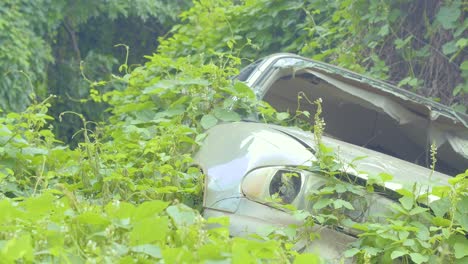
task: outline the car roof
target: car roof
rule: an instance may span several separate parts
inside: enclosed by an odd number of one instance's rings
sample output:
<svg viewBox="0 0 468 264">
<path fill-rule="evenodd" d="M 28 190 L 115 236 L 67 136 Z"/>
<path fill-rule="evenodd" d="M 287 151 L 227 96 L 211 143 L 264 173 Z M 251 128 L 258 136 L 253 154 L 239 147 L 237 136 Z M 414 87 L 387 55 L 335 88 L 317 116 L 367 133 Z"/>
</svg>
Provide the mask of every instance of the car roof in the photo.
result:
<svg viewBox="0 0 468 264">
<path fill-rule="evenodd" d="M 293 67 L 298 70 L 306 68 L 313 69 L 340 79 L 347 79 L 348 81 L 357 82 L 361 84 L 365 84 L 366 89 L 372 90 L 375 92 L 382 92 L 391 94 L 404 100 L 412 102 L 415 108 L 426 108 L 426 112 L 430 117 L 435 119 L 439 117 L 449 118 L 451 122 L 462 126 L 468 129 L 468 115 L 457 111 L 452 108 L 425 97 L 383 81 L 336 66 L 328 63 L 317 61 L 291 53 L 276 53 L 263 58 L 252 64 L 257 66 L 256 70 L 252 70 L 249 66 L 245 67 L 252 73 L 245 81 L 251 87 L 255 87 L 260 77 L 265 72 L 266 68 L 271 66 L 280 68 Z"/>
</svg>

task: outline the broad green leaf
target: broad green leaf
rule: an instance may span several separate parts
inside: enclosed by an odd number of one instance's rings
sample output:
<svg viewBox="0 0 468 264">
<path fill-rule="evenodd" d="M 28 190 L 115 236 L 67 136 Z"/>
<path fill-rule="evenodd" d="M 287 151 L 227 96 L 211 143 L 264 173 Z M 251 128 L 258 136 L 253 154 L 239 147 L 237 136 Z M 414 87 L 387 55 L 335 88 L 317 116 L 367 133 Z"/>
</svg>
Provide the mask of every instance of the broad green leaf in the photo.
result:
<svg viewBox="0 0 468 264">
<path fill-rule="evenodd" d="M 411 212 L 410 210 L 409 215 L 415 215 L 428 211 L 428 208 L 425 208 L 417 206 L 415 208 L 411 209 Z"/>
<path fill-rule="evenodd" d="M 318 200 L 313 206 L 313 209 L 318 210 L 319 210 L 333 203 L 333 200 L 329 199 L 322 199 Z"/>
<path fill-rule="evenodd" d="M 391 259 L 395 259 L 405 255 L 409 253 L 405 250 L 396 250 L 392 252 L 391 255 Z"/>
<path fill-rule="evenodd" d="M 443 6 L 441 7 L 436 15 L 436 20 L 441 24 L 444 29 L 451 29 L 455 28 L 455 23 L 458 19 L 461 13 L 460 7 L 454 4 L 453 4 L 449 6 Z"/>
<path fill-rule="evenodd" d="M 223 248 L 216 244 L 206 244 L 201 246 L 198 250 L 199 255 L 202 261 L 203 260 L 220 260 L 225 259 L 224 252 Z"/>
<path fill-rule="evenodd" d="M 335 209 L 338 209 L 344 207 L 350 210 L 354 210 L 354 208 L 351 204 L 351 203 L 348 202 L 341 199 L 338 199 L 333 202 Z"/>
<path fill-rule="evenodd" d="M 26 147 L 22 149 L 22 153 L 26 155 L 46 155 L 48 154 L 48 150 L 43 148 L 31 147 Z"/>
<path fill-rule="evenodd" d="M 179 205 L 174 205 L 167 208 L 166 210 L 168 214 L 172 219 L 177 227 L 188 226 L 194 224 L 198 215 L 193 209 L 183 204 L 177 204 Z"/>
<path fill-rule="evenodd" d="M 449 197 L 444 197 L 442 198 L 437 200 L 430 203 L 429 206 L 433 212 L 435 216 L 442 217 L 450 210 L 450 207 L 451 203 Z"/>
<path fill-rule="evenodd" d="M 353 248 L 349 249 L 344 252 L 344 256 L 347 258 L 353 257 L 355 255 L 360 252 L 360 249 L 356 248 Z"/>
<path fill-rule="evenodd" d="M 464 237 L 461 235 L 454 235 L 456 236 L 452 236 L 449 241 L 452 245 L 453 242 L 453 247 L 456 259 L 460 259 L 467 256 L 468 256 L 468 240 Z"/>
<path fill-rule="evenodd" d="M 433 218 L 432 219 L 432 223 L 437 226 L 446 227 L 447 227 L 451 225 L 451 221 L 447 219 L 445 219 L 441 217 L 435 217 Z"/>
<path fill-rule="evenodd" d="M 378 255 L 381 251 L 382 253 L 382 249 L 377 248 L 373 247 L 365 247 L 363 248 L 365 252 L 371 256 L 375 256 Z"/>
<path fill-rule="evenodd" d="M 398 189 L 395 191 L 403 196 L 408 197 L 409 197 L 413 198 L 414 196 L 413 191 L 412 193 L 409 189 L 405 188 L 400 188 L 402 189 Z"/>
<path fill-rule="evenodd" d="M 244 83 L 239 81 L 234 84 L 234 90 L 236 90 L 240 95 L 245 96 L 248 98 L 253 99 L 255 98 L 255 95 L 251 88 Z"/>
<path fill-rule="evenodd" d="M 424 224 L 418 221 L 415 221 L 411 223 L 411 225 L 417 227 L 416 235 L 420 242 L 429 240 L 430 238 L 430 233 L 428 227 Z"/>
<path fill-rule="evenodd" d="M 163 253 L 164 263 L 180 263 L 181 261 L 185 263 L 192 263 L 196 262 L 193 259 L 195 254 L 184 246 L 180 247 L 170 248 L 165 248 L 163 249 Z"/>
<path fill-rule="evenodd" d="M 240 115 L 237 113 L 231 110 L 216 108 L 214 111 L 214 115 L 219 119 L 226 122 L 231 122 L 240 121 L 241 119 Z"/>
<path fill-rule="evenodd" d="M 34 250 L 32 246 L 32 237 L 28 234 L 24 234 L 20 236 L 12 239 L 7 242 L 0 251 L 0 255 L 6 263 L 17 263 L 16 259 L 17 260 L 23 259 L 27 262 L 31 262 L 35 259 L 33 254 Z"/>
<path fill-rule="evenodd" d="M 386 24 L 382 26 L 377 34 L 380 36 L 385 37 L 387 34 L 388 36 L 389 30 L 389 26 L 390 25 Z"/>
<path fill-rule="evenodd" d="M 379 177 L 381 178 L 383 182 L 391 181 L 394 178 L 393 175 L 386 173 L 382 172 L 384 173 L 379 173 Z"/>
<path fill-rule="evenodd" d="M 126 202 L 114 201 L 115 202 L 111 202 L 106 205 L 105 210 L 108 215 L 113 218 L 126 219 L 130 219 L 133 214 L 134 214 L 135 206 L 132 204 Z"/>
<path fill-rule="evenodd" d="M 110 223 L 108 219 L 107 219 L 102 215 L 95 212 L 87 211 L 77 216 L 76 218 L 80 223 L 85 224 L 95 225 L 102 226 L 108 225 Z"/>
<path fill-rule="evenodd" d="M 188 96 L 183 96 L 181 97 L 172 103 L 170 106 L 173 107 L 180 105 L 182 105 L 188 102 L 189 100 L 190 102 L 190 97 Z"/>
<path fill-rule="evenodd" d="M 132 218 L 135 220 L 137 220 L 149 217 L 155 217 L 165 209 L 166 209 L 169 204 L 169 203 L 164 201 L 158 200 L 154 200 L 152 201 L 144 202 L 135 209 L 135 212 Z"/>
<path fill-rule="evenodd" d="M 468 46 L 468 38 L 462 38 L 458 40 L 457 39 L 456 46 L 460 48 L 464 48 L 464 47 Z"/>
<path fill-rule="evenodd" d="M 22 202 L 24 209 L 28 212 L 28 216 L 34 219 L 35 218 L 40 217 L 45 214 L 49 214 L 49 212 L 54 210 L 55 208 L 54 202 L 58 199 L 50 193 L 46 193 L 39 196 L 29 198 Z"/>
<path fill-rule="evenodd" d="M 460 65 L 460 69 L 464 71 L 468 71 L 468 60 L 467 60 L 463 61 L 464 62 Z"/>
<path fill-rule="evenodd" d="M 280 113 L 276 113 L 276 118 L 281 121 L 282 121 L 290 117 L 289 113 L 285 112 L 278 112 Z"/>
<path fill-rule="evenodd" d="M 342 193 L 346 192 L 348 188 L 346 188 L 346 185 L 342 184 L 337 184 L 333 187 L 335 187 L 335 191 L 338 193 Z"/>
<path fill-rule="evenodd" d="M 408 196 L 405 196 L 399 199 L 399 200 L 404 209 L 409 210 L 413 207 L 414 203 L 414 202 L 413 198 Z"/>
<path fill-rule="evenodd" d="M 416 243 L 414 239 L 401 239 L 404 241 L 403 244 L 403 245 L 407 247 L 411 247 L 415 246 Z"/>
<path fill-rule="evenodd" d="M 157 241 L 161 241 L 161 242 L 165 241 L 167 234 L 169 230 L 169 219 L 166 217 L 149 217 L 135 222 L 132 230 L 130 233 L 130 245 L 141 245 L 151 243 Z"/>
<path fill-rule="evenodd" d="M 409 232 L 404 230 L 399 232 L 398 231 L 399 238 L 402 240 L 406 240 L 408 238 L 409 234 Z"/>
<path fill-rule="evenodd" d="M 462 196 L 462 198 L 457 202 L 456 206 L 456 210 L 454 216 L 454 220 L 460 224 L 465 230 L 468 230 L 468 196 Z"/>
<path fill-rule="evenodd" d="M 428 261 L 429 260 L 429 256 L 426 256 L 419 253 L 411 253 L 409 254 L 410 256 L 412 261 L 413 261 L 417 264 L 423 263 Z"/>
<path fill-rule="evenodd" d="M 162 258 L 162 255 L 160 247 L 150 244 L 146 244 L 142 245 L 134 246 L 131 248 L 131 251 L 138 253 L 143 253 L 148 255 L 154 258 Z"/>
<path fill-rule="evenodd" d="M 179 116 L 184 113 L 185 113 L 186 110 L 184 106 L 182 105 L 174 105 L 176 106 L 171 107 L 165 111 L 164 112 L 165 116 L 170 117 Z"/>
<path fill-rule="evenodd" d="M 450 186 L 434 186 L 432 189 L 432 194 L 437 196 L 440 197 L 444 197 L 448 195 L 448 192 L 449 194 L 451 190 Z M 450 178 L 449 181 L 450 183 L 450 180 L 453 178 Z"/>
<path fill-rule="evenodd" d="M 216 125 L 218 122 L 217 118 L 210 114 L 207 114 L 203 116 L 200 122 L 200 123 L 204 129 L 208 129 Z"/>
<path fill-rule="evenodd" d="M 3 212 L 1 213 L 0 214 L 0 224 L 4 221 L 9 221 L 12 219 L 16 218 L 20 212 L 19 212 L 15 206 L 13 206 L 9 199 L 0 199 L 0 212 Z"/>
<path fill-rule="evenodd" d="M 442 46 L 442 51 L 445 55 L 449 55 L 454 53 L 457 52 L 458 48 L 456 45 L 455 41 L 451 41 L 446 43 Z"/>
</svg>

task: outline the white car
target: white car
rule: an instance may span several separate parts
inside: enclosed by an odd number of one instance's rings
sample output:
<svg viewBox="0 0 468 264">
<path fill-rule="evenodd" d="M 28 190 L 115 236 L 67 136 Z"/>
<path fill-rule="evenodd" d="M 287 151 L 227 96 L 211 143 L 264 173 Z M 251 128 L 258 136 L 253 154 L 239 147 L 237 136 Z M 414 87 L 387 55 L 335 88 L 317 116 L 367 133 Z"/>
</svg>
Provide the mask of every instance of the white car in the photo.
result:
<svg viewBox="0 0 468 264">
<path fill-rule="evenodd" d="M 352 221 L 365 221 L 369 216 L 384 214 L 392 201 L 392 194 L 406 184 L 418 183 L 422 186 L 445 185 L 450 177 L 468 168 L 468 116 L 454 111 L 450 108 L 400 88 L 331 65 L 290 54 L 275 54 L 254 63 L 243 70 L 237 78 L 252 88 L 256 95 L 280 111 L 294 112 L 298 107 L 298 94 L 312 101 L 321 98 L 326 129 L 323 138 L 323 143 L 337 152 L 343 164 L 355 163 L 353 167 L 344 166 L 339 169 L 347 175 L 346 180 L 364 186 L 369 176 L 384 173 L 393 174 L 393 179 L 385 184 L 383 194 L 371 193 L 362 196 L 361 206 L 352 201 L 355 210 L 344 211 Z M 319 171 L 307 169 L 316 159 L 317 147 L 312 133 L 295 128 L 267 124 L 251 121 L 221 124 L 211 128 L 196 158 L 197 163 L 206 175 L 204 198 L 204 217 L 225 216 L 230 217 L 231 235 L 236 236 L 251 234 L 270 226 L 283 227 L 293 224 L 300 225 L 302 220 L 272 201 L 293 205 L 299 209 L 312 211 L 313 202 L 307 197 L 325 184 L 328 178 Z M 298 249 L 315 252 L 330 260 L 341 259 L 348 243 L 354 241 L 356 232 L 339 227 L 331 228 L 316 225 L 313 230 L 320 234 L 320 238 L 312 241 L 304 240 L 296 245 Z M 437 162 L 435 173 L 430 168 L 430 147 L 433 142 L 437 145 Z M 300 105 L 302 111 L 308 111 L 313 115 L 316 109 L 314 105 L 304 103 Z"/>
</svg>

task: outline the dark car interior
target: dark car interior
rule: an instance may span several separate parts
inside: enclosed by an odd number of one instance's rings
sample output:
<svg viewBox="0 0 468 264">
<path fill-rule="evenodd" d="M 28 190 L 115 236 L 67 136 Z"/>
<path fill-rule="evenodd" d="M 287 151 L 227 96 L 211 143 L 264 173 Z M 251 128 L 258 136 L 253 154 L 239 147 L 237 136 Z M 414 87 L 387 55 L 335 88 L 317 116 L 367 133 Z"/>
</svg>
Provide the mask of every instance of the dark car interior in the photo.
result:
<svg viewBox="0 0 468 264">
<path fill-rule="evenodd" d="M 463 171 L 468 166 L 468 160 L 454 150 L 450 141 L 444 138 L 452 135 L 466 135 L 466 128 L 454 126 L 443 122 L 435 122 L 425 116 L 427 109 L 411 102 L 406 102 L 395 96 L 371 89 L 362 84 L 322 72 L 305 69 L 293 72 L 289 69 L 281 69 L 275 76 L 275 80 L 266 93 L 263 99 L 269 103 L 279 111 L 295 112 L 298 107 L 300 94 L 312 101 L 322 98 L 323 117 L 326 123 L 326 134 L 337 139 L 383 153 L 429 168 L 431 163 L 430 154 L 430 146 L 433 141 L 438 145 L 438 160 L 436 166 L 436 170 L 453 176 Z M 300 110 L 310 112 L 312 117 L 316 110 L 316 106 L 303 100 L 300 103 Z"/>
</svg>

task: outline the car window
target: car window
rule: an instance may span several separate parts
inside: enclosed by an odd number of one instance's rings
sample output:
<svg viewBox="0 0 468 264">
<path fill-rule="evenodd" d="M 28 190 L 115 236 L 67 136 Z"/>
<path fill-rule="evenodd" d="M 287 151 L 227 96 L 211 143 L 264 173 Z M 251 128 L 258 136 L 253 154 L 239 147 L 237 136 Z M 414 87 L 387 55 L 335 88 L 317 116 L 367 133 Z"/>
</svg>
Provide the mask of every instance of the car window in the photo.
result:
<svg viewBox="0 0 468 264">
<path fill-rule="evenodd" d="M 240 81 L 246 81 L 254 70 L 258 67 L 263 60 L 258 60 L 253 63 L 247 66 L 241 70 L 239 74 L 236 78 Z"/>
</svg>

